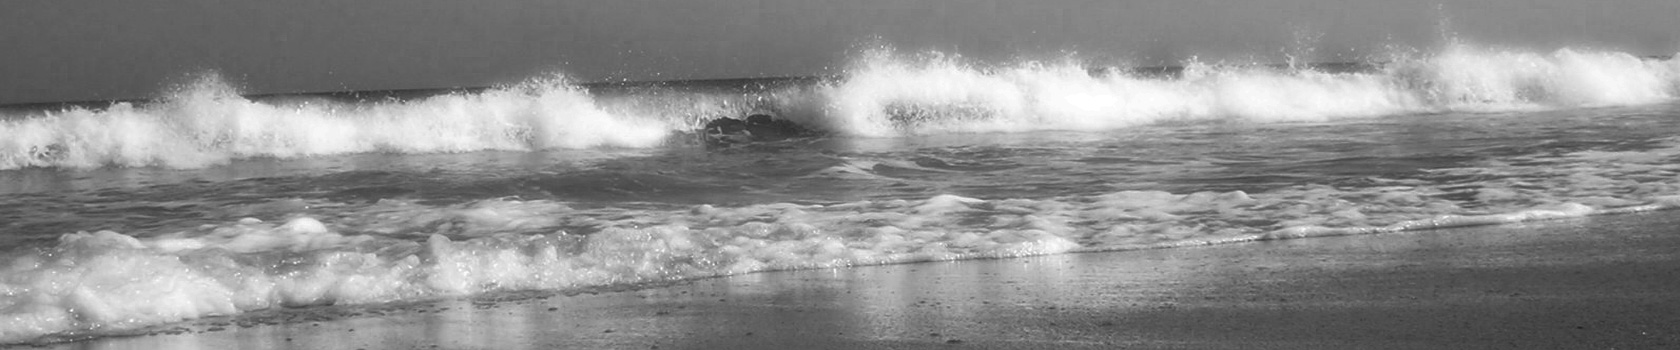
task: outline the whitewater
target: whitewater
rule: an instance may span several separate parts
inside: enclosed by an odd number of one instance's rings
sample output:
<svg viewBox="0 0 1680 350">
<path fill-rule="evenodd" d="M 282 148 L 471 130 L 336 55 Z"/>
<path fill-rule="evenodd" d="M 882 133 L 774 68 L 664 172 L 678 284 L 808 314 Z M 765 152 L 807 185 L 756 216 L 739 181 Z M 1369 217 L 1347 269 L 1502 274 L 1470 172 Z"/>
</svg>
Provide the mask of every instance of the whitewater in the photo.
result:
<svg viewBox="0 0 1680 350">
<path fill-rule="evenodd" d="M 0 248 L 0 344 L 143 332 L 183 320 L 267 310 L 420 301 L 500 292 L 626 286 L 775 270 L 1143 249 L 1338 235 L 1356 235 L 1664 210 L 1680 207 L 1680 59 L 1571 47 L 1547 52 L 1455 44 L 1437 50 L 1340 65 L 1269 65 L 1190 62 L 1172 69 L 1094 68 L 1088 61 L 980 63 L 954 55 L 873 50 L 836 76 L 637 83 L 580 83 L 558 74 L 500 87 L 438 91 L 410 97 L 369 98 L 351 93 L 247 96 L 211 73 L 148 101 L 0 109 Z M 703 143 L 700 128 L 713 119 L 764 113 L 816 130 L 819 136 L 725 146 Z"/>
<path fill-rule="evenodd" d="M 252 101 L 211 73 L 151 104 L 120 103 L 101 109 L 74 108 L 10 117 L 0 126 L 0 170 L 33 167 L 90 168 L 105 166 L 195 168 L 258 157 L 288 158 L 372 152 L 427 153 L 662 146 L 674 133 L 695 129 L 707 120 L 764 111 L 839 135 L 875 137 L 915 134 L 1113 129 L 1171 121 L 1230 120 L 1265 122 L 1318 121 L 1346 118 L 1460 111 L 1487 112 L 1630 105 L 1666 101 L 1675 95 L 1680 61 L 1643 59 L 1626 53 L 1564 49 L 1549 53 L 1498 51 L 1457 44 L 1438 54 L 1416 57 L 1400 56 L 1369 72 L 1338 72 L 1258 66 L 1223 66 L 1191 61 L 1176 78 L 1141 77 L 1118 70 L 1099 75 L 1077 62 L 982 66 L 944 55 L 899 55 L 888 49 L 867 52 L 850 72 L 836 81 L 746 93 L 721 93 L 636 88 L 605 96 L 594 95 L 562 76 L 543 77 L 512 86 L 412 100 L 351 103 L 307 97 Z"/>
</svg>

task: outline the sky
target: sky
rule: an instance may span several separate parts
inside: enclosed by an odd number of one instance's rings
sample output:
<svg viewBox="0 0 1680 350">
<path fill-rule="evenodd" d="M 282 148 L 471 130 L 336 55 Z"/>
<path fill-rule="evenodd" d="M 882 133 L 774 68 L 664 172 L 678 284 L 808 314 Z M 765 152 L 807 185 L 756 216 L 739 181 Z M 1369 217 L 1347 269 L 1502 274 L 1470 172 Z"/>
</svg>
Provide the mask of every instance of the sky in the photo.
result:
<svg viewBox="0 0 1680 350">
<path fill-rule="evenodd" d="M 1282 54 L 1310 47 L 1320 61 L 1353 59 L 1390 47 L 1428 48 L 1440 44 L 1445 33 L 1486 45 L 1547 51 L 1567 46 L 1617 50 L 1643 55 L 1666 55 L 1680 51 L 1680 1 L 1668 0 L 1340 0 L 692 0 L 287 0 L 8 0 L 0 5 L 0 103 L 97 100 L 153 97 L 194 73 L 215 71 L 246 93 L 266 93 L 481 86 L 512 83 L 557 72 L 577 81 L 690 79 L 838 74 L 863 50 L 886 45 L 902 52 L 938 51 L 988 63 L 1072 57 L 1100 65 L 1171 65 L 1193 55 L 1204 60 L 1281 60 Z"/>
</svg>

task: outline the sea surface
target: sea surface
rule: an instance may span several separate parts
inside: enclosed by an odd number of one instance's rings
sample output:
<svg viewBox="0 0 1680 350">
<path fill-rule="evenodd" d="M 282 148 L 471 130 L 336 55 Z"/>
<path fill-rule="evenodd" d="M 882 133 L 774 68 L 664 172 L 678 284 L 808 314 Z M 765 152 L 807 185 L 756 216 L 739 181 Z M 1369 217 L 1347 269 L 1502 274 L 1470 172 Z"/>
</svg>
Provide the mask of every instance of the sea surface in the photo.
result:
<svg viewBox="0 0 1680 350">
<path fill-rule="evenodd" d="M 1522 51 L 1454 44 L 1438 50 L 1337 65 L 1251 65 L 1190 62 L 1177 69 L 1092 68 L 1087 62 L 983 63 L 935 53 L 869 52 L 836 76 L 585 85 L 555 74 L 495 88 L 414 92 L 247 95 L 211 74 L 148 100 L 88 105 L 19 106 L 0 111 L 0 343 L 121 334 L 193 319 L 266 310 L 421 301 L 501 292 L 627 286 L 772 270 L 1145 249 L 1335 235 L 1357 235 L 1673 209 L 1680 200 L 1680 60 L 1585 49 Z M 703 143 L 698 131 L 708 120 L 766 113 L 817 131 L 815 136 L 728 145 Z"/>
</svg>

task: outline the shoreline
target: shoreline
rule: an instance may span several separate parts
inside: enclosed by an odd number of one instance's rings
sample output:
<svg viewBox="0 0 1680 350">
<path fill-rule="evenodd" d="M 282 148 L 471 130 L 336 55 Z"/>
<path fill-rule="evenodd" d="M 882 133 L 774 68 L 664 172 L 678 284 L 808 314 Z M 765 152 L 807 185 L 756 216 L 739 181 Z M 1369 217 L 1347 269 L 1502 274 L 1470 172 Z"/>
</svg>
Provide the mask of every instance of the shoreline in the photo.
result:
<svg viewBox="0 0 1680 350">
<path fill-rule="evenodd" d="M 696 280 L 640 289 L 563 296 L 552 293 L 509 293 L 413 304 L 286 310 L 189 322 L 152 335 L 109 337 L 39 346 L 52 349 L 205 348 L 413 349 L 606 348 L 668 349 L 739 348 L 913 348 L 936 347 L 1031 348 L 1659 348 L 1680 346 L 1680 298 L 1672 271 L 1680 270 L 1680 217 L 1659 211 L 1514 224 L 1145 250 L 770 272 Z"/>
</svg>

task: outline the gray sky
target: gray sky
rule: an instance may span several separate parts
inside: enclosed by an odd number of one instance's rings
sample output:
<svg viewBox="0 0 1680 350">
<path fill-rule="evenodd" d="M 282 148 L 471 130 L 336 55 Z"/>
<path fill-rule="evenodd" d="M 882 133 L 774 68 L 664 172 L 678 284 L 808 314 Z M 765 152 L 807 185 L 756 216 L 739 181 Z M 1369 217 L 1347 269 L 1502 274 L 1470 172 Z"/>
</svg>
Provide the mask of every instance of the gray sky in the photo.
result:
<svg viewBox="0 0 1680 350">
<path fill-rule="evenodd" d="M 1349 57 L 1391 44 L 1426 47 L 1439 42 L 1442 17 L 1462 37 L 1481 43 L 1548 50 L 1567 45 L 1623 50 L 1638 54 L 1670 54 L 1680 51 L 1680 0 L 1449 0 L 1428 2 L 1395 0 L 750 0 L 283 0 L 7 0 L 0 4 L 0 103 L 149 97 L 187 73 L 214 68 L 248 93 L 470 86 L 513 82 L 554 70 L 584 81 L 713 78 L 837 73 L 854 53 L 873 44 L 889 44 L 905 52 L 934 49 L 989 61 L 1062 57 L 1066 51 L 1099 63 L 1160 64 L 1195 54 L 1207 59 L 1276 58 L 1303 37 L 1318 37 L 1314 45 L 1322 57 L 1337 52 Z"/>
</svg>

